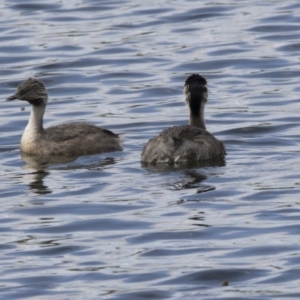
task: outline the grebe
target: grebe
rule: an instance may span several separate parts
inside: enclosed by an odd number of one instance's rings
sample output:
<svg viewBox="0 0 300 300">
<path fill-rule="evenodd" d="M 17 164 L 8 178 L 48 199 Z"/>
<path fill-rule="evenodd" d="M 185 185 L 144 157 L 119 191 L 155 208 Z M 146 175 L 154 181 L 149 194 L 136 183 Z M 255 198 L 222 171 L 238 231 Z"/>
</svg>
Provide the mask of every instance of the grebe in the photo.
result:
<svg viewBox="0 0 300 300">
<path fill-rule="evenodd" d="M 141 159 L 143 163 L 149 163 L 153 164 L 160 163 L 166 163 L 170 164 L 177 163 L 199 162 L 204 161 L 223 158 L 226 154 L 225 148 L 222 142 L 217 139 L 210 133 L 206 129 L 204 118 L 204 107 L 208 97 L 207 83 L 206 79 L 198 74 L 192 74 L 186 79 L 184 87 L 185 99 L 190 111 L 190 120 L 189 125 L 176 126 L 168 128 L 162 131 L 158 136 L 151 138 L 145 146 L 142 152 Z"/>
<path fill-rule="evenodd" d="M 43 117 L 48 99 L 48 94 L 44 85 L 41 81 L 35 78 L 30 78 L 19 85 L 15 94 L 7 98 L 8 102 L 16 99 L 28 101 L 31 105 L 31 113 L 29 121 L 25 129 L 21 139 L 21 143 L 20 147 L 23 152 L 34 155 L 50 155 L 77 156 L 122 150 L 118 135 L 106 129 L 87 123 L 70 123 L 54 126 L 44 129 L 43 124 Z"/>
</svg>

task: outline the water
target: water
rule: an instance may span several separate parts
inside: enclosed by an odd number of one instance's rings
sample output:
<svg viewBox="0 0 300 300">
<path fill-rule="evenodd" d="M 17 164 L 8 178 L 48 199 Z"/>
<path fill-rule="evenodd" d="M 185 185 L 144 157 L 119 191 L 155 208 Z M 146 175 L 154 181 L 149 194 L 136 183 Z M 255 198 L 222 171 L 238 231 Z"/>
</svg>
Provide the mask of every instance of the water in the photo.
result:
<svg viewBox="0 0 300 300">
<path fill-rule="evenodd" d="M 217 2 L 180 0 L 154 1 L 82 1 L 76 0 L 34 1 L 9 0 L 0 2 L 0 50 L 1 132 L 0 136 L 1 214 L 0 299 L 141 299 L 296 299 L 300 298 L 299 275 L 300 260 L 299 149 L 299 67 L 300 31 L 299 4 L 296 0 L 274 1 L 221 0 Z M 124 151 L 83 157 L 68 161 L 37 161 L 21 156 L 19 149 L 20 137 L 29 118 L 29 104 L 19 101 L 5 102 L 6 97 L 12 94 L 18 84 L 30 76 L 41 78 L 47 86 L 50 96 L 44 123 L 49 126 L 68 121 L 88 121 L 122 134 Z M 225 143 L 228 154 L 224 165 L 181 167 L 147 167 L 140 164 L 140 153 L 147 140 L 165 127 L 187 123 L 188 113 L 184 104 L 182 90 L 185 77 L 192 72 L 198 72 L 208 79 L 210 92 L 206 113 L 207 128 Z"/>
</svg>

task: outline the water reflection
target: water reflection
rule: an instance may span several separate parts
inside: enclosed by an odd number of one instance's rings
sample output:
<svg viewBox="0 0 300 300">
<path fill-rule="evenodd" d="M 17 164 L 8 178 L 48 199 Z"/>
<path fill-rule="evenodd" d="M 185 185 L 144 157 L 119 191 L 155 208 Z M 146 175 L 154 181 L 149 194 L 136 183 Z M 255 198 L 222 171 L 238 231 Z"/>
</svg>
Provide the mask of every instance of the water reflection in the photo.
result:
<svg viewBox="0 0 300 300">
<path fill-rule="evenodd" d="M 48 194 L 52 193 L 52 191 L 48 186 L 44 184 L 44 181 L 47 176 L 51 174 L 50 170 L 92 170 L 103 171 L 108 166 L 116 164 L 116 158 L 110 157 L 102 158 L 98 156 L 75 157 L 55 156 L 32 156 L 25 153 L 21 153 L 21 157 L 26 164 L 24 167 L 26 169 L 30 169 L 34 170 L 33 172 L 25 175 L 26 179 L 30 178 L 28 185 L 30 190 L 37 194 L 41 195 Z"/>
<path fill-rule="evenodd" d="M 33 169 L 37 171 L 42 171 L 46 169 L 48 167 L 52 165 L 63 164 L 74 161 L 79 157 L 59 156 L 36 156 L 38 155 L 33 156 L 29 154 L 22 152 L 21 153 L 21 157 L 24 162 L 26 162 L 26 164 L 25 168 Z"/>
<path fill-rule="evenodd" d="M 79 163 L 69 164 L 65 166 L 57 167 L 54 169 L 59 170 L 76 170 L 80 169 L 95 170 L 103 170 L 108 166 L 113 165 L 117 163 L 117 161 L 115 158 L 111 157 L 107 157 L 107 158 L 100 160 L 96 162 L 88 163 Z"/>
<path fill-rule="evenodd" d="M 39 195 L 51 194 L 52 192 L 52 191 L 49 187 L 44 184 L 44 180 L 50 173 L 51 172 L 43 171 L 39 171 L 29 174 L 32 175 L 32 180 L 28 185 L 30 190 Z"/>
<path fill-rule="evenodd" d="M 210 191 L 216 189 L 216 187 L 208 185 L 202 183 L 210 176 L 208 176 L 214 168 L 224 167 L 226 164 L 224 158 L 216 160 L 196 163 L 176 165 L 156 164 L 158 165 L 142 164 L 142 167 L 146 169 L 150 173 L 159 173 L 167 175 L 167 176 L 175 173 L 176 172 L 181 174 L 184 176 L 180 176 L 180 179 L 177 178 L 175 184 L 174 181 L 171 185 L 172 189 L 179 190 L 192 189 L 196 189 L 196 193 L 201 193 Z"/>
<path fill-rule="evenodd" d="M 159 173 L 168 172 L 172 172 L 180 170 L 186 170 L 198 168 L 213 167 L 224 167 L 226 164 L 225 158 L 216 158 L 218 159 L 209 160 L 201 162 L 196 162 L 184 164 L 176 164 L 172 165 L 166 164 L 157 164 L 141 163 L 141 166 L 150 172 Z"/>
<path fill-rule="evenodd" d="M 63 164 L 74 161 L 77 157 L 53 156 L 33 156 L 20 151 L 22 160 L 27 164 L 23 167 L 26 169 L 31 169 L 35 171 L 30 174 L 30 181 L 28 184 L 29 189 L 33 192 L 39 195 L 51 194 L 52 190 L 48 186 L 44 184 L 44 179 L 51 173 L 45 169 L 52 165 Z"/>
<path fill-rule="evenodd" d="M 174 185 L 175 189 L 178 190 L 192 189 L 196 189 L 196 193 L 201 193 L 209 191 L 216 189 L 214 186 L 206 185 L 201 182 L 205 181 L 208 177 L 205 171 L 201 172 L 201 168 L 197 170 L 189 170 L 182 172 L 185 176 L 183 180 L 182 181 L 175 184 Z"/>
</svg>

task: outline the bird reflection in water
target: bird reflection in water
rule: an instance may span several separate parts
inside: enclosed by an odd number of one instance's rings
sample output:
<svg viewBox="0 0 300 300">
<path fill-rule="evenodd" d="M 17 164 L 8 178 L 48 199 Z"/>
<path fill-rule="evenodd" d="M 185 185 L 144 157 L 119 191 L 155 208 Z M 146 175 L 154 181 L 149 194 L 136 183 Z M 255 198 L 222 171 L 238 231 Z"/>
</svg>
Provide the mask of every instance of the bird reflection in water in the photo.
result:
<svg viewBox="0 0 300 300">
<path fill-rule="evenodd" d="M 157 172 L 159 173 L 176 171 L 181 170 L 185 170 L 198 168 L 211 167 L 224 167 L 226 164 L 225 158 L 216 158 L 208 160 L 199 162 L 193 162 L 181 164 L 152 164 L 143 162 L 141 163 L 142 167 L 150 171 L 151 172 Z"/>
<path fill-rule="evenodd" d="M 28 185 L 30 190 L 39 195 L 44 195 L 53 193 L 52 192 L 50 188 L 44 184 L 44 178 L 49 175 L 49 172 L 40 170 L 32 173 L 29 175 L 32 175 L 32 179 L 29 183 Z"/>
<path fill-rule="evenodd" d="M 193 189 L 197 189 L 197 193 L 201 193 L 216 189 L 214 188 L 216 187 L 212 186 L 203 184 L 202 182 L 206 180 L 209 177 L 205 174 L 198 171 L 200 170 L 187 170 L 182 173 L 186 176 L 181 180 L 182 181 L 175 184 L 174 185 L 175 189 L 178 190 Z"/>
<path fill-rule="evenodd" d="M 21 152 L 21 158 L 26 164 L 24 168 L 27 169 L 31 169 L 35 171 L 26 175 L 27 178 L 30 177 L 30 181 L 28 184 L 30 190 L 39 195 L 51 194 L 52 190 L 44 184 L 44 179 L 51 173 L 47 169 L 50 165 L 61 164 L 70 162 L 76 160 L 76 157 L 70 157 L 52 156 L 54 157 L 48 156 L 49 157 L 43 156 L 34 156 Z"/>
<path fill-rule="evenodd" d="M 21 157 L 22 159 L 26 164 L 25 168 L 33 169 L 39 171 L 44 170 L 47 168 L 52 165 L 56 165 L 68 163 L 76 160 L 79 157 L 61 156 L 44 156 L 32 155 L 22 152 L 21 153 Z"/>
<path fill-rule="evenodd" d="M 226 166 L 225 159 L 221 158 L 219 159 L 209 160 L 202 162 L 198 162 L 196 163 L 172 165 L 168 164 L 159 164 L 153 165 L 146 163 L 142 163 L 142 167 L 150 173 L 159 173 L 164 174 L 169 177 L 170 174 L 179 173 L 181 178 L 176 177 L 177 179 L 175 183 L 173 182 L 168 184 L 171 188 L 176 190 L 195 189 L 197 190 L 196 193 L 201 193 L 210 191 L 216 188 L 213 186 L 202 184 L 210 175 L 215 173 L 214 171 L 215 169 L 217 173 L 218 168 Z"/>
<path fill-rule="evenodd" d="M 80 169 L 97 170 L 101 170 L 107 166 L 115 164 L 116 160 L 114 158 L 110 157 L 100 160 L 97 158 L 96 162 L 88 163 L 81 163 L 75 162 L 79 157 L 55 156 L 34 156 L 21 152 L 21 158 L 26 164 L 23 168 L 34 170 L 33 172 L 26 175 L 26 177 L 30 176 L 30 183 L 28 183 L 29 188 L 36 194 L 43 195 L 52 193 L 52 191 L 49 187 L 44 184 L 44 180 L 47 176 L 51 174 L 51 170 L 76 170 Z"/>
</svg>

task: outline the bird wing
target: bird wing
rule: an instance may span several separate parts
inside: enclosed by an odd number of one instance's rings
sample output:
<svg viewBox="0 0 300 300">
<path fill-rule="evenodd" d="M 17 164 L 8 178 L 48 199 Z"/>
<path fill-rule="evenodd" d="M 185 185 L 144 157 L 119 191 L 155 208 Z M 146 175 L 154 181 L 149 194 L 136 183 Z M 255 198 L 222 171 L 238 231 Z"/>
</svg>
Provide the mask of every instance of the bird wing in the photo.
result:
<svg viewBox="0 0 300 300">
<path fill-rule="evenodd" d="M 186 140 L 190 140 L 192 141 L 196 139 L 198 139 L 204 136 L 212 136 L 209 132 L 203 129 L 192 126 L 187 125 L 184 125 L 180 126 L 176 126 L 168 128 L 164 130 L 160 133 L 160 136 L 166 136 L 170 137 L 174 139 Z"/>
<path fill-rule="evenodd" d="M 142 162 L 159 163 L 171 163 L 175 161 L 183 162 L 196 160 L 197 161 L 202 161 L 215 158 L 213 157 L 223 157 L 226 153 L 224 145 L 211 134 L 207 131 L 203 129 L 187 125 L 176 126 L 165 129 L 157 136 L 150 139 L 143 149 L 142 156 Z"/>
<path fill-rule="evenodd" d="M 79 137 L 86 137 L 90 135 L 102 135 L 103 137 L 107 136 L 111 137 L 118 138 L 118 135 L 108 130 L 91 124 L 85 123 L 71 123 L 67 124 L 61 124 L 56 126 L 50 127 L 46 129 L 48 138 L 56 142 L 61 142 L 70 140 L 75 139 Z"/>
</svg>

